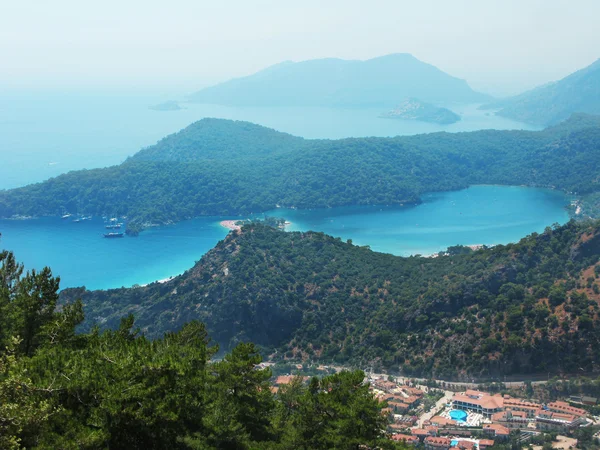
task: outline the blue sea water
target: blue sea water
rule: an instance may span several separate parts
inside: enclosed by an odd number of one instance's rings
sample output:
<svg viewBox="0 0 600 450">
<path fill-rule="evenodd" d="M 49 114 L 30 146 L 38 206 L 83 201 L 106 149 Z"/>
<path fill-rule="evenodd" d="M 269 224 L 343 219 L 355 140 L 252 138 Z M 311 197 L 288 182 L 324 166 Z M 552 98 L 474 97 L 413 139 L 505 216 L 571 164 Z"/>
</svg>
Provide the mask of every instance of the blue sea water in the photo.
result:
<svg viewBox="0 0 600 450">
<path fill-rule="evenodd" d="M 291 230 L 315 230 L 353 241 L 355 245 L 369 245 L 374 250 L 399 255 L 430 254 L 456 244 L 501 244 L 517 241 L 529 233 L 542 231 L 548 225 L 567 222 L 568 216 L 564 208 L 569 199 L 560 192 L 520 187 L 474 186 L 465 190 L 425 195 L 422 204 L 409 207 L 348 207 L 313 210 L 293 210 L 279 209 L 266 213 L 272 216 L 283 217 L 292 222 Z M 26 220 L 0 220 L 0 247 L 14 251 L 18 260 L 30 268 L 52 267 L 54 274 L 61 275 L 61 287 L 85 286 L 91 289 L 102 289 L 148 283 L 182 273 L 197 261 L 220 240 L 226 236 L 227 231 L 219 225 L 219 221 L 227 218 L 204 217 L 168 226 L 146 230 L 137 238 L 107 239 L 100 237 L 105 231 L 102 219 L 76 223 L 58 218 L 45 218 Z"/>
<path fill-rule="evenodd" d="M 0 189 L 16 187 L 39 181 L 76 169 L 89 169 L 118 164 L 142 148 L 153 144 L 163 137 L 205 117 L 213 117 L 249 121 L 306 138 L 327 138 L 332 139 L 349 137 L 406 135 L 439 131 L 457 132 L 484 129 L 535 129 L 535 127 L 496 116 L 491 112 L 478 110 L 476 105 L 460 106 L 446 105 L 462 116 L 462 120 L 454 124 L 442 126 L 418 121 L 383 119 L 378 117 L 383 111 L 371 108 L 364 109 L 235 107 L 182 103 L 183 109 L 176 111 L 153 111 L 148 107 L 179 96 L 167 93 L 159 95 L 145 92 L 89 91 L 0 91 Z"/>
<path fill-rule="evenodd" d="M 570 202 L 567 196 L 558 191 L 511 186 L 475 186 L 459 191 L 427 194 L 423 196 L 423 203 L 416 206 L 404 207 L 349 207 L 314 210 L 276 210 L 269 213 L 287 218 L 292 224 L 288 230 L 317 230 L 346 240 L 351 238 L 355 245 L 369 245 L 373 250 L 403 256 L 418 254 L 429 255 L 458 244 L 467 245 L 483 244 L 487 245 L 504 244 L 517 241 L 530 233 L 543 231 L 545 227 L 554 223 L 565 223 L 570 218 L 564 207 Z"/>
</svg>

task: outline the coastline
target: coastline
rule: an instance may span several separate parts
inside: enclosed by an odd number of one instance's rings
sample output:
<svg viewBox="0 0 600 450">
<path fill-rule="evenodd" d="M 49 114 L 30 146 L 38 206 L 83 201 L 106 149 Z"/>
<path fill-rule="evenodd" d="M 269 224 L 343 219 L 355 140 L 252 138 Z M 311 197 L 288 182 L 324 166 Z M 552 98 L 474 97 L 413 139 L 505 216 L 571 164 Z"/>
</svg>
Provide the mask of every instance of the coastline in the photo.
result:
<svg viewBox="0 0 600 450">
<path fill-rule="evenodd" d="M 228 229 L 237 231 L 241 230 L 241 226 L 236 224 L 239 220 L 224 220 L 219 223 L 222 227 L 223 227 Z"/>
<path fill-rule="evenodd" d="M 220 226 L 221 226 L 227 229 L 237 231 L 241 230 L 242 226 L 237 224 L 237 222 L 241 221 L 239 219 L 237 220 L 224 220 L 219 222 Z M 284 230 L 291 225 L 292 225 L 292 222 L 286 220 L 283 225 L 280 225 L 279 228 Z"/>
</svg>

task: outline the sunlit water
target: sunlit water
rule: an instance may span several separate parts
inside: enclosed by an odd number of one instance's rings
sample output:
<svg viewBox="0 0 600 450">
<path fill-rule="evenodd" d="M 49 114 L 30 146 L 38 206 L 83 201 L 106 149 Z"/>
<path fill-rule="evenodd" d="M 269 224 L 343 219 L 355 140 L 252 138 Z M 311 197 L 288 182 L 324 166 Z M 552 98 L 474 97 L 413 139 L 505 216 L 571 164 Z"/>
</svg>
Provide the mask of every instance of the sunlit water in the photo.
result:
<svg viewBox="0 0 600 450">
<path fill-rule="evenodd" d="M 476 186 L 465 190 L 425 195 L 421 205 L 410 207 L 349 207 L 320 210 L 288 210 L 280 209 L 267 213 L 274 216 L 281 216 L 292 222 L 291 230 L 316 230 L 344 239 L 351 239 L 355 245 L 369 245 L 373 250 L 401 255 L 434 253 L 456 244 L 501 244 L 516 241 L 534 231 L 541 232 L 547 225 L 566 222 L 569 218 L 564 208 L 569 199 L 560 192 L 518 187 Z M 0 220 L 1 248 L 12 249 L 27 268 L 40 268 L 48 264 L 62 279 L 61 287 L 85 286 L 92 289 L 128 286 L 147 283 L 179 274 L 189 268 L 228 233 L 218 223 L 225 218 L 206 217 L 144 231 L 138 238 L 104 239 L 101 234 L 105 232 L 102 218 L 78 223 L 57 218 L 46 218 L 18 221 Z"/>
</svg>

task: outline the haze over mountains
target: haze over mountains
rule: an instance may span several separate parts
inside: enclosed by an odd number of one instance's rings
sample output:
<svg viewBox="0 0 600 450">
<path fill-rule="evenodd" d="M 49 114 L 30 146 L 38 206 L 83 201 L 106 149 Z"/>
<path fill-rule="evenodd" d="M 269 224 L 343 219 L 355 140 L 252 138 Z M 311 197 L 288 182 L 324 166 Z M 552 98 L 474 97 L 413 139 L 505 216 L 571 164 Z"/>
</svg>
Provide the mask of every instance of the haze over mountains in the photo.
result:
<svg viewBox="0 0 600 450">
<path fill-rule="evenodd" d="M 524 122 L 540 125 L 548 125 L 555 124 L 567 118 L 574 113 L 600 114 L 600 58 L 592 64 L 558 81 L 541 86 L 514 97 L 494 102 L 485 107 L 490 108 L 502 108 L 496 113 L 505 117 Z"/>
<path fill-rule="evenodd" d="M 422 62 L 410 54 L 397 53 L 362 61 L 331 58 L 294 62 L 288 61 L 267 68 L 249 76 L 233 79 L 202 90 L 191 95 L 190 100 L 194 102 L 239 106 L 311 106 L 334 107 L 392 107 L 405 98 L 411 96 L 430 103 L 477 103 L 491 100 L 489 96 L 475 91 L 463 80 L 452 76 L 427 63 Z"/>
</svg>

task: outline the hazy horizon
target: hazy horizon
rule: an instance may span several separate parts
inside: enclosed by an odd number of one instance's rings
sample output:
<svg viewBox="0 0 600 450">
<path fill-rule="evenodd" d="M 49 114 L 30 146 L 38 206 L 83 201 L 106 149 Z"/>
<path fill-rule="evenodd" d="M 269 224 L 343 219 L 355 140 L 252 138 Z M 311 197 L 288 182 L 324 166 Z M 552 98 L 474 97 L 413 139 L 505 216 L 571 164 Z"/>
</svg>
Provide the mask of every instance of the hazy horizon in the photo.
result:
<svg viewBox="0 0 600 450">
<path fill-rule="evenodd" d="M 286 60 L 299 61 L 331 57 L 364 60 L 392 53 L 407 53 L 469 83 L 474 89 L 497 96 L 510 95 L 559 79 L 594 62 L 599 56 L 600 28 L 596 27 L 596 19 L 600 14 L 600 3 L 590 0 L 569 2 L 533 0 L 524 4 L 515 0 L 480 2 L 469 0 L 450 2 L 423 1 L 418 4 L 401 1 L 333 1 L 323 5 L 313 0 L 298 4 L 261 0 L 249 4 L 239 1 L 212 3 L 179 0 L 166 4 L 133 0 L 125 4 L 109 0 L 99 8 L 71 0 L 60 0 L 49 4 L 13 3 L 4 5 L 0 23 L 0 59 L 4 67 L 0 74 L 0 90 L 21 89 L 127 89 L 163 92 L 167 95 L 184 94 L 228 79 L 247 75 Z"/>
</svg>

